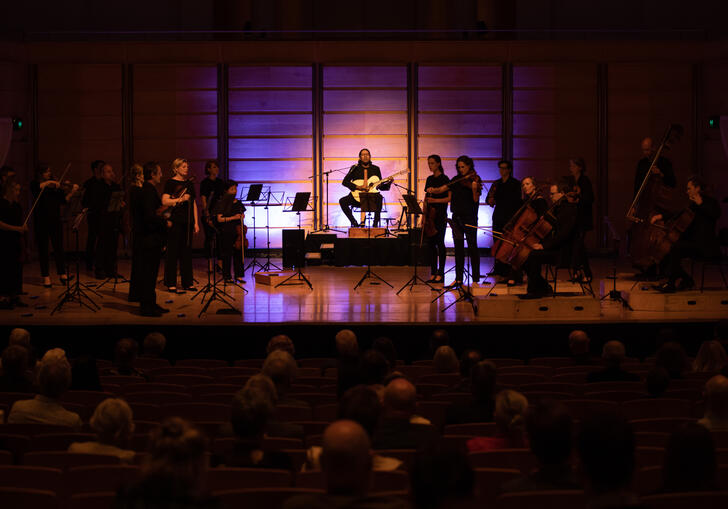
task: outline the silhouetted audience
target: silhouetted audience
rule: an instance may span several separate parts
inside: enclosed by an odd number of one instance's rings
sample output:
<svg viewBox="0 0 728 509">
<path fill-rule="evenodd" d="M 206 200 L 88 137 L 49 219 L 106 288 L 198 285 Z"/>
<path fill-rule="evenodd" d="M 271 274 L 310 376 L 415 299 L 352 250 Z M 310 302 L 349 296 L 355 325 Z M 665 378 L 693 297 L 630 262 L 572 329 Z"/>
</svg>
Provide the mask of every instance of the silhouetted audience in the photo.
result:
<svg viewBox="0 0 728 509">
<path fill-rule="evenodd" d="M 96 359 L 89 355 L 82 355 L 75 359 L 72 364 L 72 381 L 70 389 L 74 390 L 99 391 L 103 390 L 100 380 Z"/>
<path fill-rule="evenodd" d="M 666 369 L 671 379 L 680 379 L 684 377 L 684 373 L 689 370 L 689 364 L 687 356 L 682 346 L 677 341 L 667 341 L 657 351 L 655 361 L 655 365 Z"/>
<path fill-rule="evenodd" d="M 116 343 L 114 354 L 114 359 L 113 366 L 104 371 L 104 375 L 119 376 L 133 376 L 148 380 L 148 376 L 144 371 L 134 367 L 134 363 L 137 357 L 139 347 L 137 342 L 130 338 L 123 338 Z"/>
<path fill-rule="evenodd" d="M 470 371 L 471 400 L 466 402 L 454 402 L 446 410 L 446 424 L 456 424 L 486 422 L 492 421 L 495 404 L 496 378 L 497 368 L 491 361 L 479 361 Z"/>
<path fill-rule="evenodd" d="M 499 392 L 496 397 L 494 415 L 497 431 L 495 435 L 490 437 L 476 437 L 467 441 L 467 448 L 471 452 L 513 448 L 524 448 L 528 446 L 525 434 L 525 420 L 528 407 L 528 401 L 524 395 L 516 391 L 507 389 Z"/>
<path fill-rule="evenodd" d="M 29 370 L 34 370 L 37 358 L 36 353 L 31 343 L 31 335 L 29 331 L 23 328 L 13 328 L 9 335 L 8 346 L 13 346 L 15 345 L 24 347 L 28 352 L 28 358 L 27 362 Z"/>
<path fill-rule="evenodd" d="M 666 447 L 663 468 L 663 491 L 671 492 L 708 491 L 717 489 L 716 466 L 716 449 L 712 435 L 705 427 L 697 424 L 692 423 L 680 427 L 670 437 Z"/>
<path fill-rule="evenodd" d="M 571 467 L 570 461 L 573 437 L 573 422 L 566 407 L 560 403 L 546 400 L 541 402 L 538 406 L 530 408 L 527 414 L 526 425 L 531 450 L 538 460 L 539 465 L 537 470 L 525 476 L 507 483 L 502 487 L 503 491 L 574 490 L 582 487 Z"/>
<path fill-rule="evenodd" d="M 372 344 L 372 349 L 381 353 L 387 361 L 388 367 L 388 373 L 395 371 L 397 362 L 397 352 L 390 338 L 384 337 L 377 337 Z"/>
<path fill-rule="evenodd" d="M 728 429 L 728 378 L 722 375 L 716 375 L 706 382 L 704 394 L 705 407 L 704 416 L 698 422 L 710 431 L 717 430 L 724 430 Z"/>
<path fill-rule="evenodd" d="M 415 416 L 416 404 L 416 389 L 406 378 L 397 378 L 389 383 L 384 390 L 383 399 L 383 414 L 374 436 L 373 449 L 417 449 L 439 439 L 439 435 L 433 426 L 425 424 L 413 423 L 411 419 Z"/>
<path fill-rule="evenodd" d="M 268 355 L 276 350 L 282 350 L 290 354 L 295 359 L 295 347 L 292 340 L 286 335 L 281 334 L 272 337 L 269 341 L 266 348 L 266 354 Z"/>
<path fill-rule="evenodd" d="M 296 362 L 287 350 L 277 349 L 270 352 L 263 364 L 262 373 L 269 377 L 275 385 L 277 397 L 277 404 L 285 406 L 310 406 L 305 401 L 296 399 L 289 395 L 292 385 L 296 377 L 297 369 Z"/>
<path fill-rule="evenodd" d="M 437 444 L 432 445 L 420 451 L 416 455 L 414 463 L 410 470 L 410 480 L 412 505 L 414 509 L 437 509 L 441 508 L 454 509 L 474 507 L 474 497 L 475 477 L 464 451 L 444 448 Z"/>
<path fill-rule="evenodd" d="M 728 363 L 728 357 L 724 348 L 717 339 L 703 342 L 692 365 L 692 371 L 697 372 L 717 373 L 722 370 Z"/>
<path fill-rule="evenodd" d="M 427 356 L 427 360 L 432 359 L 435 353 L 439 347 L 444 346 L 450 346 L 451 342 L 448 331 L 444 329 L 434 329 L 430 335 L 429 344 L 429 355 Z"/>
<path fill-rule="evenodd" d="M 624 345 L 619 341 L 613 341 L 606 342 L 603 348 L 602 357 L 604 365 L 604 369 L 588 373 L 586 379 L 587 383 L 604 382 L 635 381 L 639 381 L 640 377 L 636 374 L 628 372 L 622 369 L 621 365 L 626 355 Z"/>
<path fill-rule="evenodd" d="M 668 389 L 670 381 L 669 375 L 665 369 L 661 367 L 653 367 L 648 373 L 646 377 L 646 391 L 649 397 L 655 398 L 662 397 Z"/>
<path fill-rule="evenodd" d="M 7 392 L 26 393 L 31 394 L 35 392 L 32 373 L 28 370 L 28 364 L 29 352 L 25 347 L 15 344 L 7 347 L 2 353 L 2 368 L 0 378 L 0 392 Z"/>
<path fill-rule="evenodd" d="M 268 419 L 265 431 L 265 435 L 273 437 L 295 438 L 304 439 L 304 428 L 300 424 L 284 421 L 277 419 L 274 412 Z M 244 388 L 254 388 L 258 391 L 260 395 L 267 397 L 271 405 L 275 408 L 278 402 L 277 392 L 274 384 L 270 378 L 263 374 L 258 374 L 251 377 L 245 384 Z"/>
<path fill-rule="evenodd" d="M 449 388 L 448 392 L 470 392 L 471 388 L 471 379 L 470 375 L 473 367 L 482 360 L 482 355 L 478 350 L 470 349 L 466 349 L 461 356 L 459 362 L 459 372 L 462 379 L 457 383 Z"/>
<path fill-rule="evenodd" d="M 166 337 L 160 332 L 151 332 L 144 337 L 143 344 L 143 355 L 140 357 L 151 358 L 162 358 L 162 355 L 166 347 Z"/>
<path fill-rule="evenodd" d="M 573 365 L 598 365 L 600 362 L 599 358 L 591 355 L 590 350 L 590 339 L 587 333 L 582 330 L 575 330 L 570 333 L 568 338 L 570 354 Z"/>
<path fill-rule="evenodd" d="M 133 412 L 125 400 L 114 398 L 107 398 L 97 406 L 90 420 L 90 425 L 97 437 L 97 441 L 85 442 L 74 442 L 69 446 L 68 451 L 74 453 L 98 454 L 118 457 L 122 463 L 132 463 L 135 456 L 135 451 L 128 449 L 134 428 Z"/>
<path fill-rule="evenodd" d="M 371 349 L 364 352 L 360 359 L 359 369 L 360 383 L 367 385 L 382 385 L 389 371 L 389 365 L 384 355 L 380 352 L 376 350 Z"/>
<path fill-rule="evenodd" d="M 335 335 L 335 345 L 337 353 L 336 367 L 337 369 L 337 396 L 340 397 L 349 389 L 360 383 L 359 366 L 359 348 L 357 338 L 354 332 L 348 329 L 343 329 Z"/>
<path fill-rule="evenodd" d="M 438 348 L 433 357 L 433 367 L 435 373 L 450 374 L 456 374 L 459 370 L 459 362 L 455 351 L 449 346 L 445 345 Z"/>
</svg>

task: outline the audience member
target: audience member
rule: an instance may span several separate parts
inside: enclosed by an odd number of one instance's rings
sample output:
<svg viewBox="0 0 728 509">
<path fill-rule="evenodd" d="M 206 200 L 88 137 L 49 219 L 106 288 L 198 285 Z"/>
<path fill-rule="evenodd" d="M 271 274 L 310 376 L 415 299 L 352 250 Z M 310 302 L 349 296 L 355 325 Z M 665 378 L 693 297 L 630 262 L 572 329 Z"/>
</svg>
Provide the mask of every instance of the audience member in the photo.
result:
<svg viewBox="0 0 728 509">
<path fill-rule="evenodd" d="M 586 417 L 582 422 L 578 440 L 578 445 L 581 462 L 585 477 L 585 490 L 591 507 L 616 508 L 639 507 L 639 501 L 631 489 L 632 478 L 635 465 L 635 440 L 632 428 L 624 418 L 614 413 L 597 413 Z"/>
<path fill-rule="evenodd" d="M 113 398 L 107 398 L 97 406 L 90 421 L 90 425 L 97 437 L 97 441 L 87 442 L 74 442 L 68 447 L 69 452 L 77 453 L 98 454 L 118 457 L 123 463 L 132 463 L 135 456 L 135 451 L 127 449 L 134 429 L 133 412 L 125 400 Z"/>
<path fill-rule="evenodd" d="M 512 448 L 523 448 L 528 446 L 524 435 L 525 427 L 525 417 L 528 407 L 528 402 L 525 396 L 517 391 L 509 390 L 502 390 L 497 394 L 495 402 L 494 418 L 497 428 L 497 433 L 491 437 L 476 437 L 468 440 L 467 447 L 470 452 L 474 452 L 492 450 Z"/>
<path fill-rule="evenodd" d="M 435 373 L 454 374 L 459 371 L 459 362 L 454 350 L 450 346 L 444 345 L 446 346 L 440 346 L 436 351 L 433 357 L 433 366 Z"/>
<path fill-rule="evenodd" d="M 287 406 L 310 406 L 305 401 L 299 400 L 289 396 L 290 389 L 296 377 L 297 367 L 296 362 L 288 351 L 282 350 L 273 350 L 267 357 L 263 364 L 262 373 L 269 377 L 274 383 L 278 400 L 276 404 Z"/>
<path fill-rule="evenodd" d="M 646 391 L 649 396 L 653 398 L 662 397 L 669 387 L 670 379 L 666 369 L 660 367 L 653 367 L 648 373 L 646 379 Z"/>
<path fill-rule="evenodd" d="M 21 328 L 15 328 L 11 330 L 9 337 L 9 345 L 18 345 L 24 347 L 30 351 L 31 347 L 31 336 L 28 330 Z"/>
<path fill-rule="evenodd" d="M 348 329 L 343 329 L 336 334 L 335 339 L 335 343 L 337 354 L 336 364 L 337 372 L 337 395 L 339 398 L 349 389 L 355 386 L 360 382 L 359 367 L 359 348 L 356 336 L 354 332 Z"/>
<path fill-rule="evenodd" d="M 694 372 L 705 372 L 712 373 L 721 371 L 728 363 L 728 358 L 725 349 L 718 340 L 711 340 L 703 342 L 693 363 L 692 367 Z"/>
<path fill-rule="evenodd" d="M 659 366 L 666 369 L 671 379 L 679 379 L 683 378 L 685 372 L 689 370 L 689 364 L 687 356 L 681 345 L 675 341 L 667 341 L 657 350 L 655 361 L 655 366 Z"/>
<path fill-rule="evenodd" d="M 503 491 L 515 491 L 564 490 L 581 489 L 582 487 L 571 467 L 570 461 L 573 435 L 573 423 L 566 407 L 561 403 L 550 401 L 541 401 L 538 406 L 530 408 L 527 415 L 526 426 L 531 450 L 538 460 L 539 466 L 537 470 L 532 473 L 503 485 Z"/>
<path fill-rule="evenodd" d="M 433 358 L 434 354 L 440 346 L 450 346 L 451 342 L 450 340 L 449 333 L 444 329 L 436 329 L 431 332 L 429 343 L 429 353 L 428 360 Z"/>
<path fill-rule="evenodd" d="M 360 383 L 367 385 L 382 385 L 389 370 L 389 366 L 387 361 L 383 354 L 376 350 L 370 349 L 365 352 L 361 357 L 359 367 Z"/>
<path fill-rule="evenodd" d="M 586 379 L 587 383 L 602 382 L 633 381 L 639 381 L 640 377 L 636 374 L 628 372 L 622 369 L 621 365 L 625 357 L 625 346 L 619 341 L 613 341 L 606 342 L 603 348 L 602 357 L 605 367 L 604 369 L 588 373 Z"/>
<path fill-rule="evenodd" d="M 728 378 L 722 375 L 716 375 L 706 382 L 704 395 L 705 407 L 704 417 L 697 422 L 702 425 L 710 431 L 717 430 L 724 430 L 728 429 Z"/>
<path fill-rule="evenodd" d="M 161 358 L 166 346 L 166 337 L 160 332 L 151 332 L 144 337 L 143 344 L 143 353 L 142 357 L 149 358 Z"/>
<path fill-rule="evenodd" d="M 365 385 L 360 385 L 348 390 L 339 401 L 337 419 L 342 420 L 351 420 L 362 426 L 371 441 L 382 412 L 382 404 L 375 390 Z M 372 469 L 376 471 L 391 471 L 396 470 L 402 466 L 402 461 L 395 458 L 381 456 L 377 454 L 372 454 Z M 306 470 L 313 470 L 320 469 L 320 455 L 323 449 L 318 446 L 312 446 L 307 452 Z"/>
<path fill-rule="evenodd" d="M 303 426 L 295 423 L 278 420 L 274 414 L 268 419 L 265 434 L 268 436 L 274 437 L 295 438 L 304 439 L 305 435 Z M 279 403 L 275 386 L 270 378 L 263 374 L 258 374 L 251 377 L 245 384 L 245 388 L 255 388 L 267 396 L 271 404 L 274 408 Z"/>
<path fill-rule="evenodd" d="M 383 414 L 375 433 L 373 443 L 374 449 L 417 449 L 426 444 L 439 440 L 439 435 L 431 425 L 412 422 L 415 415 L 416 401 L 416 389 L 406 378 L 398 378 L 389 383 L 384 390 L 383 399 Z"/>
<path fill-rule="evenodd" d="M 220 505 L 218 501 L 209 497 L 206 488 L 207 473 L 206 440 L 203 434 L 188 422 L 180 418 L 175 417 L 164 420 L 151 434 L 149 456 L 141 467 L 141 479 L 135 483 L 118 491 L 115 507 L 119 509 L 137 509 L 141 508 L 156 509 L 217 509 Z"/>
<path fill-rule="evenodd" d="M 370 442 L 366 432 L 357 422 L 346 420 L 339 420 L 328 426 L 324 432 L 322 444 L 321 464 L 326 484 L 326 494 L 299 495 L 291 498 L 282 506 L 286 509 L 351 508 L 351 509 L 378 508 L 384 509 L 405 508 L 405 503 L 399 498 L 368 495 L 372 466 Z"/>
<path fill-rule="evenodd" d="M 33 393 L 34 389 L 33 378 L 31 373 L 28 369 L 28 362 L 29 352 L 25 347 L 15 344 L 7 347 L 2 353 L 2 374 L 0 377 L 0 392 Z"/>
<path fill-rule="evenodd" d="M 473 498 L 475 481 L 474 474 L 464 451 L 442 448 L 438 443 L 418 452 L 410 472 L 410 480 L 412 504 L 414 509 L 464 509 L 474 507 L 474 502 Z"/>
<path fill-rule="evenodd" d="M 471 400 L 466 402 L 455 402 L 448 407 L 446 413 L 446 424 L 456 424 L 486 422 L 492 421 L 495 403 L 496 375 L 496 367 L 491 361 L 479 361 L 470 371 L 470 382 Z"/>
<path fill-rule="evenodd" d="M 285 351 L 290 354 L 292 358 L 295 358 L 295 348 L 293 343 L 291 339 L 286 335 L 280 334 L 272 337 L 269 341 L 266 348 L 266 354 L 268 355 L 274 351 L 279 350 Z"/>
<path fill-rule="evenodd" d="M 594 365 L 599 364 L 599 359 L 591 355 L 590 350 L 590 339 L 587 333 L 582 330 L 575 330 L 570 333 L 568 338 L 569 346 L 572 362 L 575 365 Z"/>
<path fill-rule="evenodd" d="M 716 468 L 716 452 L 715 445 L 712 435 L 706 428 L 694 423 L 682 426 L 671 435 L 666 446 L 663 468 L 663 491 L 672 492 L 707 491 L 717 489 Z"/>
<path fill-rule="evenodd" d="M 38 423 L 65 426 L 80 430 L 82 422 L 78 414 L 66 410 L 60 403 L 60 397 L 67 391 L 71 384 L 71 368 L 66 358 L 58 355 L 59 348 L 50 355 L 46 354 L 39 364 L 38 381 L 39 394 L 34 399 L 16 401 L 11 408 L 7 421 L 9 423 Z"/>
<path fill-rule="evenodd" d="M 384 337 L 379 337 L 374 340 L 372 347 L 372 349 L 381 353 L 386 359 L 388 366 L 388 373 L 391 373 L 395 371 L 397 362 L 397 352 L 390 338 Z"/>
<path fill-rule="evenodd" d="M 97 363 L 95 358 L 89 355 L 82 355 L 74 360 L 72 364 L 72 381 L 70 389 L 74 390 L 103 391 L 98 373 Z"/>
<path fill-rule="evenodd" d="M 112 367 L 105 370 L 103 374 L 115 376 L 132 376 L 142 378 L 146 380 L 148 378 L 145 372 L 133 366 L 138 354 L 138 343 L 134 340 L 130 338 L 123 338 L 116 343 L 114 354 L 114 362 Z"/>
</svg>

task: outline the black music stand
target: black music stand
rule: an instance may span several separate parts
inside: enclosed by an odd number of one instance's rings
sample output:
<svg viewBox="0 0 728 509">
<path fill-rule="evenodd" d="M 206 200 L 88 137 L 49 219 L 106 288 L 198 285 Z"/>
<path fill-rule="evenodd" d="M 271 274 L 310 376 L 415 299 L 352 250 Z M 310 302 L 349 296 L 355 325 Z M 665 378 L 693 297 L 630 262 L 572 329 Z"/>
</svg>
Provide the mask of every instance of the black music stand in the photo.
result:
<svg viewBox="0 0 728 509">
<path fill-rule="evenodd" d="M 423 284 L 432 290 L 436 290 L 434 288 L 417 274 L 418 264 L 419 257 L 421 253 L 422 241 L 422 236 L 419 243 L 412 242 L 412 233 L 415 229 L 409 229 L 410 242 L 409 246 L 417 246 L 417 248 L 414 252 L 414 260 L 413 275 L 407 283 L 401 287 L 396 294 L 399 295 L 405 288 L 409 288 L 410 292 L 417 284 Z M 405 201 L 408 214 L 420 215 L 424 214 L 416 198 L 413 194 L 403 194 L 402 197 Z"/>
<path fill-rule="evenodd" d="M 263 184 L 250 184 L 246 197 L 239 201 L 248 202 L 253 209 L 253 238 L 252 259 L 247 267 L 244 268 L 244 273 L 251 269 L 251 276 L 255 272 L 255 268 L 263 269 L 263 265 L 257 261 L 257 246 L 256 213 L 256 207 L 255 202 L 260 200 L 263 188 Z"/>
<path fill-rule="evenodd" d="M 442 292 L 437 295 L 432 301 L 433 303 L 452 290 L 458 290 L 458 298 L 443 309 L 443 312 L 459 302 L 466 301 L 471 304 L 474 314 L 478 315 L 478 305 L 472 293 L 472 279 L 469 253 L 465 253 L 466 265 L 464 268 L 464 275 L 465 283 L 452 287 L 445 287 Z M 462 229 L 469 227 L 468 225 L 462 225 Z M 469 226 L 472 227 L 477 229 L 477 227 Z M 463 235 L 465 235 L 464 230 L 463 231 Z M 467 240 L 463 238 L 464 242 Z"/>
<path fill-rule="evenodd" d="M 108 207 L 108 212 L 119 213 L 122 211 L 124 204 L 124 191 L 113 191 L 111 195 Z M 106 279 L 95 286 L 97 291 L 107 284 L 113 281 L 112 291 L 116 292 L 116 286 L 120 283 L 129 283 L 129 280 L 122 276 L 120 276 L 117 268 L 115 268 L 115 274 L 106 278 Z M 116 238 L 117 246 L 118 244 L 118 232 Z M 117 262 L 117 266 L 118 268 L 118 260 Z"/>
<path fill-rule="evenodd" d="M 266 200 L 264 208 L 266 212 L 266 240 L 267 244 L 266 251 L 266 262 L 261 266 L 261 271 L 269 271 L 273 268 L 277 270 L 282 270 L 282 268 L 271 262 L 270 233 L 270 219 L 269 214 L 270 206 L 276 206 L 283 205 L 283 202 L 285 194 L 284 192 L 272 192 L 269 186 L 266 196 Z M 274 201 L 270 201 L 272 197 Z M 280 196 L 276 196 L 277 193 Z"/>
<path fill-rule="evenodd" d="M 384 283 L 393 289 L 394 287 L 388 282 L 371 270 L 371 259 L 372 253 L 371 238 L 371 228 L 366 228 L 367 234 L 367 269 L 364 274 L 354 287 L 353 290 L 356 290 L 366 279 L 370 278 L 378 280 Z M 360 192 L 359 197 L 361 211 L 365 213 L 370 212 L 375 212 L 379 206 L 374 196 L 379 196 L 379 193 L 374 193 Z M 373 282 L 371 284 L 377 284 L 379 283 Z"/>
<path fill-rule="evenodd" d="M 296 272 L 275 286 L 277 288 L 281 286 L 289 286 L 307 284 L 310 290 L 313 289 L 311 283 L 302 272 L 303 259 L 302 246 L 298 244 L 294 258 L 294 263 L 297 268 Z M 301 218 L 300 213 L 306 211 L 314 211 L 308 208 L 311 192 L 297 192 L 288 212 L 295 212 L 298 217 L 298 229 L 301 230 Z"/>
</svg>

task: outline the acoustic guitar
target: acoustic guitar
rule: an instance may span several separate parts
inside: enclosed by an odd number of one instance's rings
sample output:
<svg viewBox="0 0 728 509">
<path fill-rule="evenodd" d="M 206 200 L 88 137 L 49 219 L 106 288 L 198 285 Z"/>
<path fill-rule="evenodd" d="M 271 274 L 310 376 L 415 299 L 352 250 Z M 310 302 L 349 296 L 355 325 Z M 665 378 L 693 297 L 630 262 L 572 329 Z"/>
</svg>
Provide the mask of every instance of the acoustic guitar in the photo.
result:
<svg viewBox="0 0 728 509">
<path fill-rule="evenodd" d="M 364 191 L 357 189 L 351 191 L 352 197 L 358 202 L 360 201 L 359 194 L 363 192 L 375 193 L 379 193 L 379 186 L 389 182 L 392 182 L 396 176 L 407 173 L 411 170 L 408 169 L 404 169 L 393 174 L 383 179 L 376 176 L 369 177 L 366 182 L 362 179 L 353 180 L 352 183 L 357 186 L 366 186 L 368 190 Z"/>
</svg>

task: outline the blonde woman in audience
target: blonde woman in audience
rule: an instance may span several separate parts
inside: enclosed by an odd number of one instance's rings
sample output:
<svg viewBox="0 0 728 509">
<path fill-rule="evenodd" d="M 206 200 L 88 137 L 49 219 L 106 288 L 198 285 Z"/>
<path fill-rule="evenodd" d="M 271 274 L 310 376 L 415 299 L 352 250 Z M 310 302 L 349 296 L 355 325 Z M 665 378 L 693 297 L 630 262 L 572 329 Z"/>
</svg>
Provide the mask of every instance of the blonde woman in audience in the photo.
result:
<svg viewBox="0 0 728 509">
<path fill-rule="evenodd" d="M 717 340 L 712 340 L 703 342 L 693 363 L 693 372 L 720 372 L 728 363 L 728 358 L 724 348 Z"/>
<path fill-rule="evenodd" d="M 459 369 L 459 361 L 455 352 L 450 346 L 445 345 L 438 347 L 433 357 L 433 366 L 435 373 L 441 373 L 445 374 L 450 373 L 458 373 Z"/>
<path fill-rule="evenodd" d="M 528 409 L 528 402 L 525 396 L 517 391 L 509 390 L 503 390 L 496 395 L 494 418 L 497 428 L 497 433 L 491 437 L 478 437 L 468 440 L 467 445 L 469 452 L 475 452 L 511 448 L 524 448 L 529 446 L 525 437 L 526 413 Z"/>
<path fill-rule="evenodd" d="M 76 453 L 98 454 L 118 457 L 123 463 L 132 463 L 136 452 L 127 449 L 134 427 L 132 410 L 124 400 L 115 398 L 107 398 L 98 405 L 90 421 L 90 425 L 97 436 L 97 440 L 89 442 L 74 442 L 69 447 L 69 452 Z"/>
</svg>

